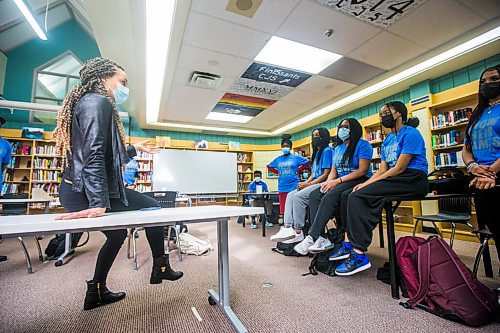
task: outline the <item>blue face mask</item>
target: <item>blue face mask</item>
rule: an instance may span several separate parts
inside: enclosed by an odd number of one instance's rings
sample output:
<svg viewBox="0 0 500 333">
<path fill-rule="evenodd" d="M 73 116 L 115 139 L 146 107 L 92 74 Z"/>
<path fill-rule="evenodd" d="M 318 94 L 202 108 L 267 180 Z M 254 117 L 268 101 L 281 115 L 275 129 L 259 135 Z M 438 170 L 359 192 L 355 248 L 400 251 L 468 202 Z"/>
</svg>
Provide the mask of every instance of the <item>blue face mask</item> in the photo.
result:
<svg viewBox="0 0 500 333">
<path fill-rule="evenodd" d="M 339 138 L 343 141 L 344 141 L 350 137 L 350 129 L 342 127 L 343 128 L 340 128 L 337 134 Z"/>
<path fill-rule="evenodd" d="M 129 88 L 126 87 L 119 83 L 117 83 L 117 88 L 113 93 L 115 101 L 115 102 L 117 105 L 122 104 L 126 101 L 129 95 Z"/>
<path fill-rule="evenodd" d="M 309 173 L 303 173 L 302 175 L 304 179 L 310 178 L 309 177 Z"/>
<path fill-rule="evenodd" d="M 261 181 L 261 177 L 255 177 L 255 182 L 260 182 Z"/>
<path fill-rule="evenodd" d="M 288 155 L 290 152 L 290 148 L 288 147 L 282 147 L 281 149 L 283 153 L 283 154 Z"/>
</svg>

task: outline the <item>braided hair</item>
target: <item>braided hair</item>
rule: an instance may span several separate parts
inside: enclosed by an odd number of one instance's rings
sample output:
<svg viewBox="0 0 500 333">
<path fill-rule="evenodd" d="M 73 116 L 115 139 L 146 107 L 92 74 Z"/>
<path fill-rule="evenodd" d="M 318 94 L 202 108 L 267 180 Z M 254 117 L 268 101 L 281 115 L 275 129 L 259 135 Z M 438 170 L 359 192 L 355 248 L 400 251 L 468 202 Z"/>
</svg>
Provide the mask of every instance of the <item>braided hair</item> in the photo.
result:
<svg viewBox="0 0 500 333">
<path fill-rule="evenodd" d="M 484 111 L 489 105 L 489 98 L 485 97 L 479 90 L 478 95 L 478 103 L 472 113 L 467 126 L 465 133 L 465 147 L 467 151 L 472 152 L 472 140 L 471 133 L 473 128 L 477 123 L 481 117 Z M 483 71 L 480 76 L 480 81 L 485 73 L 485 72 L 490 71 L 494 71 L 496 70 L 499 75 L 500 73 L 500 64 L 488 68 Z"/>
<path fill-rule="evenodd" d="M 348 121 L 349 125 L 350 133 L 350 137 L 349 135 L 350 142 L 345 151 L 341 160 L 342 165 L 348 166 L 354 155 L 355 150 L 360 139 L 361 139 L 363 130 L 361 125 L 357 119 L 353 118 L 348 118 L 341 121 L 337 130 L 337 134 L 341 126 L 344 121 Z"/>
<path fill-rule="evenodd" d="M 312 133 L 314 133 L 314 131 L 318 131 L 321 139 L 317 148 L 313 146 L 313 152 L 311 160 L 312 164 L 314 162 L 317 156 L 318 164 L 321 159 L 322 154 L 325 148 L 328 147 L 330 139 L 330 135 L 329 130 L 323 127 L 313 129 Z"/>
<path fill-rule="evenodd" d="M 125 145 L 126 139 L 124 127 L 120 120 L 119 114 L 116 105 L 105 84 L 103 79 L 109 78 L 115 75 L 118 69 L 124 70 L 121 66 L 106 58 L 97 57 L 87 61 L 79 71 L 81 84 L 79 83 L 66 95 L 61 108 L 58 113 L 56 127 L 53 133 L 53 138 L 59 151 L 62 155 L 62 164 L 65 168 L 68 164 L 68 157 L 71 151 L 71 128 L 74 108 L 81 98 L 87 93 L 91 92 L 100 94 L 106 97 L 112 103 L 114 117 L 119 133 L 123 145 Z"/>
</svg>

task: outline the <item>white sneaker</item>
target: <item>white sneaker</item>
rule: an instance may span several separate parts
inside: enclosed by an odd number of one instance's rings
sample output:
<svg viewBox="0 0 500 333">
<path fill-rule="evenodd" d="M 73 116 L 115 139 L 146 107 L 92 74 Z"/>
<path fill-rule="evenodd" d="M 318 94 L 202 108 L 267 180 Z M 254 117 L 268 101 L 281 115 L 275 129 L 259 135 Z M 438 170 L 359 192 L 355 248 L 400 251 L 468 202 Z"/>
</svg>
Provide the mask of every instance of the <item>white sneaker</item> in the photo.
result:
<svg viewBox="0 0 500 333">
<path fill-rule="evenodd" d="M 308 235 L 308 236 L 305 237 L 304 240 L 299 243 L 300 244 L 295 245 L 294 250 L 300 254 L 302 255 L 306 255 L 308 252 L 309 247 L 313 245 L 314 243 L 314 241 L 312 237 Z"/>
<path fill-rule="evenodd" d="M 302 242 L 300 241 L 304 240 L 304 233 L 301 231 L 298 235 L 294 230 L 295 237 L 281 242 L 286 244 L 293 243 Z"/>
<path fill-rule="evenodd" d="M 310 246 L 308 250 L 311 253 L 318 253 L 326 251 L 334 247 L 334 244 L 328 239 L 320 236 L 313 245 Z"/>
<path fill-rule="evenodd" d="M 296 234 L 293 228 L 291 227 L 286 227 L 282 226 L 278 232 L 274 235 L 270 237 L 270 239 L 271 241 L 282 242 L 286 240 L 292 239 L 294 238 Z"/>
</svg>

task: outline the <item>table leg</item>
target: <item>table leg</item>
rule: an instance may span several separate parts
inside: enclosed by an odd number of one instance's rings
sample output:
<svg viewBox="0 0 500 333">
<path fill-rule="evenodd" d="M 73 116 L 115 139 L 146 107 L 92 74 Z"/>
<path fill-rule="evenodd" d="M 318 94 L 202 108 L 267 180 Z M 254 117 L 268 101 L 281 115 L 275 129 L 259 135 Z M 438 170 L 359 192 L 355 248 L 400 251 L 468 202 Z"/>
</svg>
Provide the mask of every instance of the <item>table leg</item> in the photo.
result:
<svg viewBox="0 0 500 333">
<path fill-rule="evenodd" d="M 388 248 L 390 268 L 391 284 L 391 294 L 394 299 L 399 299 L 399 289 L 396 270 L 397 268 L 396 258 L 395 239 L 394 221 L 393 216 L 392 203 L 391 201 L 387 201 L 384 206 L 386 214 L 387 233 L 388 241 Z"/>
<path fill-rule="evenodd" d="M 266 218 L 264 213 L 262 216 L 261 214 L 261 218 L 262 232 L 262 237 L 266 237 Z"/>
<path fill-rule="evenodd" d="M 379 224 L 379 236 L 380 248 L 384 248 L 385 246 L 384 241 L 384 237 L 383 224 L 382 217 Z"/>
<path fill-rule="evenodd" d="M 45 214 L 49 214 L 49 209 L 50 205 L 49 207 L 49 202 L 47 202 L 45 203 L 44 212 Z"/>
<path fill-rule="evenodd" d="M 228 219 L 227 219 L 217 221 L 218 247 L 218 269 L 219 289 L 219 293 L 212 289 L 209 289 L 209 301 L 218 305 L 219 307 L 230 321 L 238 333 L 246 333 L 248 331 L 231 308 L 229 300 L 230 293 L 229 284 L 229 264 L 228 241 Z"/>
</svg>

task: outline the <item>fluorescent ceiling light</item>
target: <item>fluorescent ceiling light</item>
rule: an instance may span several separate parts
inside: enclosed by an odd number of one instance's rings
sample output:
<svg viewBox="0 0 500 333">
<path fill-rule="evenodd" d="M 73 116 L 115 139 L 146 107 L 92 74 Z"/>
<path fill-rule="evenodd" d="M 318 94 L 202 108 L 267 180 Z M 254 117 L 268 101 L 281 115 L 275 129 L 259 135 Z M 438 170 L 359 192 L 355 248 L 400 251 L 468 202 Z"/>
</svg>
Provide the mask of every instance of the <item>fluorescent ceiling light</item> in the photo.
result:
<svg viewBox="0 0 500 333">
<path fill-rule="evenodd" d="M 210 126 L 193 125 L 187 124 L 176 123 L 160 122 L 154 122 L 147 125 L 149 125 L 172 128 L 190 129 L 199 130 L 206 130 L 211 131 L 226 132 L 242 134 L 256 135 L 265 136 L 269 136 L 273 133 L 266 131 L 247 130 L 243 129 L 229 128 Z"/>
<path fill-rule="evenodd" d="M 317 74 L 342 57 L 341 55 L 317 48 L 278 37 L 273 36 L 255 58 L 256 62 L 257 61 L 288 68 L 308 73 Z"/>
<path fill-rule="evenodd" d="M 432 68 L 485 45 L 500 39 L 500 26 L 489 31 L 464 43 L 450 49 L 442 53 L 398 73 L 344 98 L 320 109 L 271 132 L 275 135 L 279 134 L 306 123 L 326 114 L 331 112 L 386 88 L 419 74 Z"/>
<path fill-rule="evenodd" d="M 47 40 L 47 37 L 35 19 L 30 10 L 26 5 L 23 0 L 14 0 L 14 2 L 22 13 L 26 19 L 40 39 L 45 40 Z"/>
<path fill-rule="evenodd" d="M 170 42 L 175 9 L 177 0 L 148 0 L 146 3 L 146 95 L 146 123 L 157 122 L 158 118 L 165 73 L 165 69 Z"/>
<path fill-rule="evenodd" d="M 205 119 L 221 121 L 240 123 L 246 123 L 252 119 L 254 117 L 241 115 L 216 112 L 210 112 L 205 118 Z"/>
</svg>

